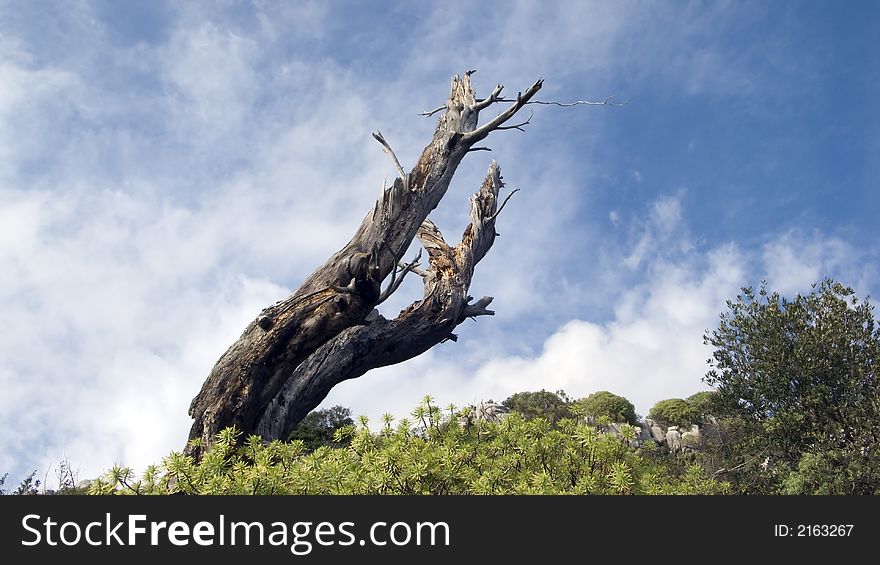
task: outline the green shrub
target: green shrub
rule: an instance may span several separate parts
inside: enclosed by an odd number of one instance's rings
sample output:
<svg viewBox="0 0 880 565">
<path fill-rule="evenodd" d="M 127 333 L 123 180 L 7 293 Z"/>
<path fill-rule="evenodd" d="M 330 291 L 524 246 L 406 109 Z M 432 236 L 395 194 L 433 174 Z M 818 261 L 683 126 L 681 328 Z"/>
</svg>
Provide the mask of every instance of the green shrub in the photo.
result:
<svg viewBox="0 0 880 565">
<path fill-rule="evenodd" d="M 607 418 L 612 422 L 623 422 L 635 425 L 639 422 L 636 414 L 634 405 L 625 398 L 607 391 L 599 391 L 577 401 L 583 410 L 584 414 L 593 418 L 598 419 L 603 417 Z"/>
<path fill-rule="evenodd" d="M 520 392 L 512 395 L 501 403 L 510 410 L 518 413 L 525 419 L 542 418 L 555 425 L 560 419 L 573 417 L 570 407 L 571 403 L 563 391 L 551 392 L 542 389 L 536 392 Z"/>
<path fill-rule="evenodd" d="M 650 410 L 648 417 L 656 421 L 662 426 L 674 426 L 687 427 L 700 421 L 700 414 L 691 403 L 683 399 L 677 398 L 672 398 L 657 402 Z"/>
<path fill-rule="evenodd" d="M 690 404 L 695 415 L 699 422 L 704 421 L 710 416 L 718 416 L 722 414 L 722 410 L 720 394 L 716 391 L 701 391 L 690 396 L 685 400 Z"/>
<path fill-rule="evenodd" d="M 323 446 L 333 446 L 338 447 L 344 445 L 334 441 L 334 435 L 338 429 L 354 424 L 349 408 L 337 405 L 330 408 L 316 410 L 308 414 L 290 433 L 288 440 L 301 440 L 309 452 Z"/>
</svg>

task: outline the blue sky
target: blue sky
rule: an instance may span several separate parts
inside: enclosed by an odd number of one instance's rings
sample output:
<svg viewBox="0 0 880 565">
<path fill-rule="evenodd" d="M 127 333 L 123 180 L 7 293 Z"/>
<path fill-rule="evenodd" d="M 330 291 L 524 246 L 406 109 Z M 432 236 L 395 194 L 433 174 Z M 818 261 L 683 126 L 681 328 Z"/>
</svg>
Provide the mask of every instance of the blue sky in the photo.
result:
<svg viewBox="0 0 880 565">
<path fill-rule="evenodd" d="M 426 393 L 457 405 L 542 388 L 582 396 L 601 389 L 625 395 L 643 415 L 658 400 L 697 392 L 710 354 L 700 339 L 740 287 L 768 279 L 772 287 L 790 295 L 829 275 L 868 295 L 880 288 L 877 180 L 880 170 L 880 6 L 874 2 L 504 2 L 254 2 L 0 2 L 0 313 L 0 426 L 0 471 L 15 480 L 34 469 L 51 480 L 58 461 L 67 457 L 85 478 L 118 462 L 141 469 L 184 444 L 190 421 L 185 410 L 214 363 L 262 307 L 284 296 L 349 238 L 394 168 L 369 133 L 380 129 L 409 168 L 430 138 L 435 121 L 418 115 L 445 102 L 451 75 L 474 68 L 477 90 L 487 94 L 497 82 L 513 93 L 544 77 L 543 100 L 601 99 L 613 93 L 626 107 L 537 107 L 527 132 L 496 132 L 488 141 L 494 153 L 476 153 L 463 163 L 449 192 L 432 217 L 452 241 L 467 223 L 468 197 L 478 186 L 492 156 L 499 161 L 508 187 L 521 189 L 498 220 L 501 236 L 476 273 L 471 294 L 495 296 L 496 316 L 462 326 L 458 343 L 448 342 L 409 362 L 377 371 L 335 388 L 325 404 L 341 404 L 374 418 L 387 411 L 403 417 Z M 382 310 L 389 316 L 420 295 L 419 281 L 409 281 Z"/>
</svg>

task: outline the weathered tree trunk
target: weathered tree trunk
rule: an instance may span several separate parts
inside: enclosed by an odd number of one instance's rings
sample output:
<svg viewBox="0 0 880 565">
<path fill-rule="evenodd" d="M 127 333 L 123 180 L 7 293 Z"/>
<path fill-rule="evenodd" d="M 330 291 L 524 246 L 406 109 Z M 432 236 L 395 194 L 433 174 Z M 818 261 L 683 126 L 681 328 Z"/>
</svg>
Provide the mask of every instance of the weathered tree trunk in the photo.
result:
<svg viewBox="0 0 880 565">
<path fill-rule="evenodd" d="M 359 377 L 371 369 L 401 362 L 420 354 L 446 339 L 455 339 L 454 328 L 468 317 L 494 314 L 486 308 L 493 298 L 485 297 L 472 304 L 468 291 L 475 264 L 484 256 L 494 242 L 499 190 L 502 186 L 500 169 L 493 161 L 483 185 L 472 198 L 471 219 L 458 246 L 450 246 L 427 216 L 444 196 L 460 161 L 493 130 L 517 128 L 524 124 L 503 125 L 542 88 L 540 79 L 515 100 L 503 101 L 500 85 L 486 99 L 475 99 L 469 73 L 452 79 L 451 94 L 433 137 L 410 173 L 406 174 L 381 134 L 373 134 L 393 160 L 400 176 L 382 194 L 349 243 L 318 269 L 289 297 L 263 310 L 231 347 L 221 356 L 190 406 L 189 413 L 194 419 L 190 434 L 186 452 L 198 458 L 222 428 L 235 426 L 246 434 L 259 434 L 265 439 L 285 439 L 295 425 L 324 399 L 332 387 L 344 380 Z M 415 271 L 424 278 L 424 297 L 403 310 L 396 319 L 386 320 L 374 311 L 375 306 L 394 292 L 407 272 Z M 428 253 L 429 269 L 422 271 L 416 262 L 401 265 L 401 258 L 416 236 Z M 479 111 L 501 101 L 512 104 L 488 123 L 478 126 Z M 381 291 L 381 282 L 391 276 L 385 291 Z"/>
</svg>

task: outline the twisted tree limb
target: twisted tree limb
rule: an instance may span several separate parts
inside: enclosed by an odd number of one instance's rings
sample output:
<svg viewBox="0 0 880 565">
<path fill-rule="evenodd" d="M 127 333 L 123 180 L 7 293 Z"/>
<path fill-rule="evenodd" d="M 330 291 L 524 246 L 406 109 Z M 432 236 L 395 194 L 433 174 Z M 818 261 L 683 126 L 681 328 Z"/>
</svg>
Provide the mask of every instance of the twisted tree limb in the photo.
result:
<svg viewBox="0 0 880 565">
<path fill-rule="evenodd" d="M 190 406 L 189 413 L 194 419 L 189 438 L 185 452 L 198 458 L 222 428 L 235 426 L 246 434 L 258 433 L 266 439 L 286 438 L 293 426 L 324 399 L 334 384 L 363 375 L 369 369 L 407 360 L 446 339 L 454 338 L 453 329 L 466 318 L 494 313 L 486 309 L 492 298 L 486 297 L 472 304 L 467 293 L 476 263 L 484 256 L 494 241 L 498 191 L 502 186 L 499 166 L 494 161 L 479 192 L 472 198 L 471 221 L 458 245 L 450 247 L 427 217 L 446 193 L 458 165 L 476 143 L 504 125 L 541 89 L 542 81 L 537 81 L 497 116 L 478 127 L 479 111 L 498 101 L 502 87 L 498 86 L 489 98 L 477 102 L 469 73 L 452 78 L 451 92 L 432 139 L 410 172 L 406 173 L 382 134 L 373 134 L 394 161 L 398 176 L 383 192 L 350 241 L 308 277 L 291 296 L 263 310 L 217 362 Z M 398 274 L 402 277 L 410 270 L 423 275 L 424 297 L 391 321 L 375 315 L 374 307 L 391 293 L 381 291 L 382 281 L 397 270 L 401 258 L 416 236 L 428 252 L 429 268 L 424 272 L 414 263 Z M 385 291 L 397 288 L 392 280 Z"/>
<path fill-rule="evenodd" d="M 437 227 L 427 218 L 417 234 L 428 253 L 430 266 L 424 278 L 424 294 L 422 299 L 411 304 L 392 320 L 379 316 L 367 323 L 346 329 L 320 347 L 297 368 L 259 418 L 255 432 L 265 438 L 284 437 L 314 407 L 300 402 L 302 398 L 324 398 L 335 385 L 345 380 L 360 377 L 370 370 L 404 361 L 420 354 L 452 336 L 455 327 L 469 317 L 495 314 L 487 308 L 493 297 L 484 297 L 473 304 L 468 292 L 475 266 L 490 248 L 495 238 L 494 219 L 499 188 L 503 186 L 499 167 L 494 161 L 479 192 L 472 197 L 471 220 L 460 243 L 453 247 L 447 244 Z"/>
</svg>

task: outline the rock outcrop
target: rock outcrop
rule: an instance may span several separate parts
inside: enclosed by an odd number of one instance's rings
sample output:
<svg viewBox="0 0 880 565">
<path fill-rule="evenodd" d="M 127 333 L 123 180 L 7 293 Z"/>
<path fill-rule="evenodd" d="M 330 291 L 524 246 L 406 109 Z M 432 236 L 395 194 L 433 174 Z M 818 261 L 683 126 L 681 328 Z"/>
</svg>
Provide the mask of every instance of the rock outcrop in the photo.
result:
<svg viewBox="0 0 880 565">
<path fill-rule="evenodd" d="M 668 428 L 666 435 L 666 444 L 671 453 L 676 453 L 681 450 L 681 435 L 679 432 L 677 427 L 673 426 Z"/>
<path fill-rule="evenodd" d="M 713 417 L 700 425 L 692 424 L 687 430 L 675 425 L 665 427 L 651 418 L 647 418 L 637 424 L 635 438 L 628 441 L 632 447 L 641 447 L 651 441 L 664 452 L 675 453 L 700 451 L 710 447 L 716 447 L 721 445 L 722 439 L 718 423 Z M 606 426 L 600 426 L 599 430 L 621 437 L 623 424 L 613 423 Z"/>
</svg>

